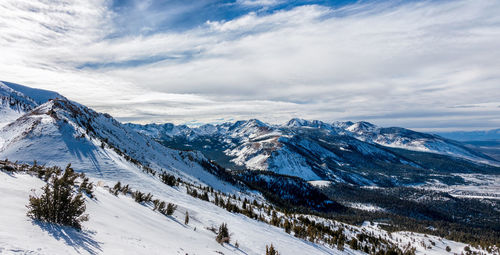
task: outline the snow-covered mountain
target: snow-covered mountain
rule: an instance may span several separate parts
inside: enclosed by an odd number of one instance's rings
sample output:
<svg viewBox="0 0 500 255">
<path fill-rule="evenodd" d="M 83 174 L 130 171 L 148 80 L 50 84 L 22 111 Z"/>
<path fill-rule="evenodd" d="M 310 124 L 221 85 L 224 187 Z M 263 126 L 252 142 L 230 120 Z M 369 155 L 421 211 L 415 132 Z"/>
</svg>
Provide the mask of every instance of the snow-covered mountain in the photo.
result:
<svg viewBox="0 0 500 255">
<path fill-rule="evenodd" d="M 30 194 L 43 185 L 43 181 L 27 174 L 8 173 L 0 166 L 2 216 L 0 222 L 0 253 L 67 254 L 158 254 L 173 253 L 206 254 L 210 253 L 239 254 L 261 254 L 271 242 L 282 252 L 289 254 L 299 250 L 307 250 L 312 254 L 341 254 L 339 250 L 303 241 L 277 228 L 242 215 L 229 212 L 211 203 L 203 201 L 186 193 L 186 187 L 169 187 L 147 169 L 152 169 L 158 173 L 165 171 L 193 185 L 203 184 L 221 191 L 263 201 L 262 196 L 243 187 L 233 185 L 224 181 L 206 167 L 209 163 L 201 153 L 168 149 L 147 136 L 138 133 L 105 114 L 98 113 L 82 105 L 59 96 L 45 100 L 31 97 L 9 87 L 2 87 L 7 103 L 3 109 L 12 109 L 14 119 L 0 129 L 0 158 L 12 161 L 32 163 L 36 160 L 38 164 L 66 166 L 69 162 L 77 170 L 86 174 L 95 184 L 100 183 L 96 190 L 96 199 L 86 199 L 91 221 L 85 224 L 82 232 L 66 227 L 28 221 L 26 217 L 26 202 Z M 177 204 L 178 208 L 174 215 L 167 217 L 154 211 L 147 206 L 136 203 L 129 197 L 122 196 L 116 197 L 107 191 L 107 186 L 112 186 L 118 181 L 129 184 L 131 188 L 152 194 L 157 198 Z M 238 246 L 230 245 L 222 246 L 215 241 L 215 234 L 208 229 L 224 222 L 228 224 L 233 240 L 238 241 Z M 190 225 L 179 223 L 187 210 L 191 218 Z"/>
<path fill-rule="evenodd" d="M 21 162 L 31 163 L 35 160 L 43 164 L 64 166 L 70 162 L 76 170 L 85 171 L 90 176 L 108 179 L 112 179 L 137 176 L 146 167 L 159 171 L 166 171 L 192 181 L 222 188 L 224 184 L 213 173 L 209 173 L 200 163 L 209 161 L 199 152 L 183 152 L 167 148 L 148 137 L 138 133 L 117 121 L 107 114 L 98 113 L 84 106 L 69 100 L 55 93 L 38 90 L 32 90 L 19 85 L 23 93 L 3 85 L 5 100 L 9 102 L 15 102 L 4 108 L 11 113 L 10 117 L 17 118 L 0 128 L 0 158 L 7 158 Z"/>
<path fill-rule="evenodd" d="M 436 153 L 458 157 L 480 162 L 487 163 L 492 159 L 480 153 L 470 149 L 459 142 L 441 137 L 440 136 L 413 131 L 408 129 L 396 127 L 382 128 L 366 122 L 357 122 L 346 128 L 357 138 L 367 142 L 374 143 L 385 146 L 410 150 Z"/>
<path fill-rule="evenodd" d="M 25 113 L 46 102 L 50 99 L 60 98 L 61 100 L 66 98 L 55 92 L 44 90 L 31 88 L 17 84 L 3 81 L 0 81 L 0 127 L 5 125 L 16 119 Z"/>
<path fill-rule="evenodd" d="M 433 154 L 454 165 L 458 162 L 468 161 L 469 166 L 460 168 L 456 171 L 466 171 L 468 167 L 479 163 L 498 164 L 494 159 L 468 148 L 461 143 L 434 135 L 417 132 L 402 128 L 381 128 L 367 122 L 343 122 L 327 123 L 317 120 L 311 121 L 300 119 L 293 119 L 282 125 L 271 125 L 255 119 L 215 125 L 209 124 L 192 128 L 170 124 L 141 126 L 136 124 L 126 124 L 130 127 L 157 140 L 170 147 L 181 149 L 191 149 L 203 151 L 206 156 L 217 161 L 226 167 L 233 169 L 268 170 L 280 174 L 295 176 L 308 180 L 328 180 L 368 185 L 377 184 L 396 184 L 404 179 L 411 182 L 406 173 L 400 178 L 394 178 L 396 169 L 415 174 L 429 174 L 439 170 L 420 159 L 421 155 Z"/>
<path fill-rule="evenodd" d="M 347 182 L 368 185 L 401 182 L 413 173 L 429 175 L 435 173 L 422 157 L 422 152 L 411 153 L 379 144 L 379 139 L 361 139 L 369 136 L 366 132 L 386 134 L 373 125 L 342 122 L 330 124 L 319 121 L 292 120 L 284 125 L 270 125 L 255 119 L 193 128 L 187 126 L 122 124 L 107 114 L 102 114 L 53 92 L 32 89 L 12 83 L 0 83 L 2 102 L 0 115 L 4 124 L 0 128 L 0 199 L 2 213 L 0 220 L 0 253 L 18 254 L 263 254 L 267 245 L 273 244 L 281 254 L 365 254 L 371 251 L 385 251 L 398 248 L 400 252 L 414 249 L 417 254 L 439 254 L 449 249 L 457 253 L 472 247 L 434 236 L 407 232 L 387 232 L 376 223 L 355 226 L 305 213 L 311 208 L 328 212 L 349 210 L 314 186 L 326 186 L 333 182 Z M 52 224 L 28 220 L 26 204 L 30 195 L 36 194 L 45 183 L 27 170 L 29 166 L 13 168 L 14 161 L 31 163 L 36 160 L 40 164 L 64 166 L 71 162 L 73 168 L 86 174 L 95 183 L 95 199 L 85 198 L 90 220 L 84 223 L 82 231 Z M 130 185 L 131 189 L 151 194 L 155 198 L 178 206 L 174 214 L 166 216 L 154 210 L 152 203 L 137 202 L 128 194 L 113 195 L 109 190 L 117 181 Z M 231 243 L 222 246 L 215 241 L 214 229 L 222 223 L 227 223 L 231 236 Z M 164 171 L 180 178 L 180 186 L 167 186 L 156 174 Z M 231 176 L 207 157 L 235 169 L 270 170 L 265 172 L 237 171 Z M 440 155 L 436 160 L 451 163 L 451 167 L 470 167 L 473 163 L 454 164 L 447 156 Z M 189 224 L 181 222 L 188 211 L 190 219 Z M 193 194 L 192 190 L 209 195 L 205 198 Z M 408 242 L 417 242 L 424 245 L 412 247 Z M 287 208 L 300 210 L 292 213 L 281 208 Z"/>
</svg>

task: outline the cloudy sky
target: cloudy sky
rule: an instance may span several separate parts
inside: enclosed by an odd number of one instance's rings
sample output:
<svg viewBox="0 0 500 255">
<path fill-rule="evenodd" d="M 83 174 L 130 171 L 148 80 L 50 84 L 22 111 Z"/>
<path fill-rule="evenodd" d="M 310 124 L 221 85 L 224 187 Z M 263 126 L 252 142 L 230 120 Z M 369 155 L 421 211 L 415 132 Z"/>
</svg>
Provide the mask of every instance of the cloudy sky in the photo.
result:
<svg viewBox="0 0 500 255">
<path fill-rule="evenodd" d="M 500 0 L 440 1 L 364 1 L 204 0 L 113 0 L 1 0 L 0 5 L 0 79 L 39 88 L 54 90 L 72 99 L 102 112 L 107 112 L 125 122 L 169 122 L 193 124 L 255 118 L 277 124 L 294 117 L 327 121 L 342 120 L 367 120 L 383 126 L 401 126 L 422 130 L 491 129 L 500 128 Z"/>
</svg>

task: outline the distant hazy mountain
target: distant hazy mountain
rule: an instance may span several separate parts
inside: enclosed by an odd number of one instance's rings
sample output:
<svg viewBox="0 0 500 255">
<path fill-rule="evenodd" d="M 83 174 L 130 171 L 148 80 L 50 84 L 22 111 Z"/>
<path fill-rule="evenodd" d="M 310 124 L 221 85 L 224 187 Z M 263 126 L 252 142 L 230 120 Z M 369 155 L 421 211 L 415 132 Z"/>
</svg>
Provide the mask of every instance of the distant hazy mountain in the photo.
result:
<svg viewBox="0 0 500 255">
<path fill-rule="evenodd" d="M 492 129 L 494 130 L 478 131 L 461 131 L 449 132 L 445 132 L 435 133 L 437 134 L 444 137 L 455 140 L 460 141 L 500 141 L 500 129 Z"/>
</svg>

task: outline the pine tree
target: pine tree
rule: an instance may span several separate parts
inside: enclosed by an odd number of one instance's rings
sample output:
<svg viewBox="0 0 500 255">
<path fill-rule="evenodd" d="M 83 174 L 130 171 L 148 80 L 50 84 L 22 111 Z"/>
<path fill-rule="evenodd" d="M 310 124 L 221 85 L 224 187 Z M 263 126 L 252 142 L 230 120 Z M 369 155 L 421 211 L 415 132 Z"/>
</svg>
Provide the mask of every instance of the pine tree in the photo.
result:
<svg viewBox="0 0 500 255">
<path fill-rule="evenodd" d="M 185 221 L 184 222 L 186 226 L 189 222 L 189 214 L 187 210 L 186 209 L 185 217 Z"/>
<path fill-rule="evenodd" d="M 165 214 L 165 210 L 166 204 L 164 201 L 161 201 L 158 206 L 158 210 L 160 213 Z"/>
<path fill-rule="evenodd" d="M 270 223 L 270 224 L 275 226 L 279 226 L 280 220 L 278 219 L 276 211 L 273 210 L 272 213 L 272 217 Z"/>
<path fill-rule="evenodd" d="M 178 181 L 176 180 L 175 176 L 168 174 L 164 172 L 162 172 L 159 176 L 162 182 L 170 186 L 176 186 L 178 185 Z"/>
<path fill-rule="evenodd" d="M 122 188 L 121 183 L 119 180 L 114 186 L 112 190 L 113 190 L 113 194 L 116 196 L 117 196 L 119 192 L 120 192 Z"/>
<path fill-rule="evenodd" d="M 278 251 L 274 248 L 273 244 L 271 244 L 270 247 L 267 245 L 266 246 L 266 255 L 279 255 Z"/>
<path fill-rule="evenodd" d="M 81 192 L 85 192 L 90 198 L 94 198 L 93 189 L 93 184 L 89 182 L 89 178 L 85 177 L 83 177 L 83 180 L 79 187 L 79 191 Z"/>
<path fill-rule="evenodd" d="M 242 205 L 242 209 L 245 210 L 247 209 L 247 203 L 248 203 L 246 198 L 245 198 Z"/>
<path fill-rule="evenodd" d="M 137 203 L 141 203 L 145 201 L 145 194 L 137 190 L 136 191 L 132 193 L 132 195 L 134 199 Z"/>
<path fill-rule="evenodd" d="M 81 222 L 88 220 L 88 216 L 83 214 L 86 210 L 85 201 L 80 190 L 74 190 L 75 185 L 75 181 L 78 177 L 69 164 L 61 177 L 57 174 L 51 176 L 43 189 L 43 193 L 40 197 L 34 196 L 29 197 L 28 211 L 27 215 L 33 219 L 44 221 L 69 226 L 81 229 Z M 59 171 L 54 171 L 60 173 L 60 168 Z"/>
<path fill-rule="evenodd" d="M 214 200 L 214 204 L 218 206 L 219 206 L 219 198 L 217 194 L 218 193 L 215 193 Z"/>
<path fill-rule="evenodd" d="M 153 207 L 153 209 L 154 211 L 158 209 L 159 208 L 160 200 L 158 199 L 157 199 L 153 200 L 154 209 Z"/>
<path fill-rule="evenodd" d="M 177 208 L 178 207 L 174 204 L 170 203 L 167 206 L 166 215 L 170 215 L 169 216 L 173 214 Z"/>
<path fill-rule="evenodd" d="M 227 225 L 226 223 L 222 223 L 219 228 L 216 238 L 216 241 L 220 244 L 222 245 L 224 243 L 229 243 L 230 241 L 229 231 L 228 230 Z"/>
<path fill-rule="evenodd" d="M 130 189 L 128 184 L 124 186 L 121 188 L 121 190 L 122 194 L 127 195 Z"/>
<path fill-rule="evenodd" d="M 290 234 L 291 232 L 292 225 L 290 223 L 288 219 L 285 219 L 284 225 L 283 226 L 285 230 L 286 233 Z"/>
</svg>

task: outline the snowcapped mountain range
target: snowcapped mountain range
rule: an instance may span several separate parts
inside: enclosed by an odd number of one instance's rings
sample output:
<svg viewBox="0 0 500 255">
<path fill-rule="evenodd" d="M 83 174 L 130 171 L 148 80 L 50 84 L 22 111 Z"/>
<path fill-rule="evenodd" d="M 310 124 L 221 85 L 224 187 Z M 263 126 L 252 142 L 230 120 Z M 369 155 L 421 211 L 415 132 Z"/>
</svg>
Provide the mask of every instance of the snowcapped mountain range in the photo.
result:
<svg viewBox="0 0 500 255">
<path fill-rule="evenodd" d="M 490 157 L 475 151 L 458 142 L 438 136 L 395 127 L 385 128 L 379 127 L 367 122 L 341 122 L 327 123 L 316 120 L 293 119 L 282 125 L 271 125 L 255 119 L 215 125 L 210 124 L 191 128 L 183 125 L 163 124 L 150 124 L 146 125 L 126 124 L 130 128 L 149 136 L 172 148 L 196 150 L 204 152 L 206 156 L 217 161 L 228 168 L 233 169 L 268 170 L 280 174 L 295 176 L 311 181 L 324 180 L 353 183 L 365 185 L 396 183 L 408 179 L 408 174 L 394 178 L 394 168 L 430 175 L 440 170 L 420 160 L 421 155 L 432 155 L 448 161 L 450 165 L 466 161 L 470 165 L 483 164 L 498 165 L 499 163 Z M 391 179 L 386 177 L 392 175 Z"/>
<path fill-rule="evenodd" d="M 159 144 L 150 138 L 140 134 L 117 121 L 107 114 L 98 113 L 84 106 L 69 100 L 54 92 L 33 89 L 12 83 L 0 83 L 0 92 L 3 96 L 2 111 L 6 112 L 9 119 L 5 119 L 4 126 L 0 128 L 0 158 L 6 158 L 23 162 L 31 163 L 35 160 L 42 164 L 64 166 L 70 162 L 76 170 L 84 170 L 91 176 L 107 179 L 114 179 L 126 176 L 132 177 L 141 172 L 144 167 L 165 170 L 173 174 L 196 182 L 208 184 L 219 187 L 220 182 L 214 175 L 207 172 L 199 163 L 207 160 L 201 153 L 193 152 L 183 152 L 167 148 Z"/>
<path fill-rule="evenodd" d="M 196 127 L 168 124 L 122 124 L 109 115 L 96 112 L 57 93 L 0 81 L 0 203 L 2 210 L 0 221 L 0 254 L 249 254 L 262 254 L 271 243 L 283 254 L 298 254 L 305 250 L 309 254 L 366 254 L 372 249 L 382 250 L 396 247 L 401 250 L 414 249 L 417 254 L 429 253 L 428 247 L 433 246 L 431 253 L 439 254 L 448 249 L 459 253 L 468 245 L 433 236 L 402 231 L 389 233 L 376 224 L 367 222 L 356 226 L 301 212 L 341 212 L 348 209 L 348 203 L 341 204 L 316 187 L 328 187 L 332 182 L 344 185 L 393 186 L 426 182 L 437 179 L 444 183 L 457 180 L 448 173 L 480 173 L 498 170 L 493 159 L 449 139 L 400 128 L 380 128 L 366 122 L 339 122 L 331 123 L 294 119 L 282 125 L 271 125 L 256 119 Z M 29 198 L 46 183 L 34 175 L 22 172 L 9 172 L 7 164 L 34 163 L 64 167 L 70 162 L 75 170 L 85 173 L 95 185 L 95 199 L 85 198 L 91 220 L 84 223 L 82 232 L 66 227 L 26 220 L 26 204 Z M 126 194 L 114 195 L 108 191 L 118 180 L 136 190 L 151 194 L 156 198 L 178 206 L 177 211 L 168 217 L 153 210 L 151 204 L 137 202 Z M 284 231 L 286 221 L 299 228 L 302 221 L 334 234 L 339 232 L 348 244 L 330 243 L 335 239 L 309 238 L 299 229 Z M 215 227 L 227 222 L 232 242 L 223 246 L 215 242 Z M 159 173 L 168 173 L 183 181 L 184 185 L 168 186 L 158 177 Z M 190 193 L 194 188 L 200 192 L 212 190 L 205 200 Z M 382 238 L 386 244 L 371 244 L 365 236 Z M 361 211 L 375 206 L 358 202 Z M 301 209 L 291 214 L 278 208 Z M 413 247 L 407 246 L 410 241 L 425 244 Z M 181 223 L 189 211 L 190 223 Z"/>
<path fill-rule="evenodd" d="M 200 163 L 213 160 L 227 169 L 238 170 L 263 170 L 289 176 L 295 176 L 308 181 L 321 180 L 362 185 L 386 185 L 416 184 L 429 181 L 429 176 L 441 175 L 445 180 L 451 171 L 463 173 L 497 171 L 499 162 L 456 141 L 433 135 L 396 127 L 382 128 L 367 122 L 341 122 L 327 123 L 316 120 L 292 119 L 285 124 L 271 125 L 255 119 L 215 125 L 208 124 L 197 127 L 169 124 L 122 124 L 107 114 L 98 113 L 55 92 L 34 89 L 13 83 L 1 82 L 0 87 L 2 102 L 0 110 L 4 116 L 0 130 L 0 157 L 25 162 L 37 160 L 41 163 L 61 166 L 71 162 L 76 169 L 84 169 L 93 175 L 103 178 L 113 178 L 124 175 L 134 175 L 143 168 L 161 169 L 196 182 L 220 186 L 217 174 L 206 170 Z"/>
</svg>

